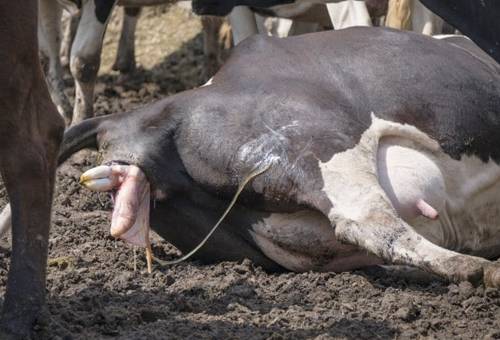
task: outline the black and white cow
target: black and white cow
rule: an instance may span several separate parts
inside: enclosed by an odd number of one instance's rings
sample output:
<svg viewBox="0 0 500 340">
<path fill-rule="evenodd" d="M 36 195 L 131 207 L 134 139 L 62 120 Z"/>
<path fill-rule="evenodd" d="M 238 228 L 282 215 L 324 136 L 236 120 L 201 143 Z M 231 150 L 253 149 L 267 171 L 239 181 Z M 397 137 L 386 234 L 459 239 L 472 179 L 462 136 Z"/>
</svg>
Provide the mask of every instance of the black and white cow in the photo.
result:
<svg viewBox="0 0 500 340">
<path fill-rule="evenodd" d="M 385 29 L 353 28 L 335 32 L 326 32 L 283 39 L 256 37 L 248 39 L 235 49 L 230 59 L 209 85 L 172 96 L 132 112 L 88 120 L 69 129 L 65 135 L 61 161 L 82 148 L 97 148 L 107 166 L 85 173 L 81 180 L 90 188 L 117 191 L 111 229 L 112 234 L 143 245 L 145 240 L 130 238 L 130 230 L 150 224 L 155 231 L 184 252 L 191 250 L 206 234 L 228 205 L 238 186 L 252 173 L 260 173 L 244 190 L 239 201 L 213 236 L 197 255 L 203 262 L 248 258 L 268 269 L 284 268 L 295 271 L 320 270 L 342 271 L 382 262 L 412 265 L 453 281 L 468 280 L 500 287 L 500 267 L 489 260 L 500 257 L 500 66 L 467 39 L 439 40 L 416 34 Z M 150 197 L 156 201 L 147 214 Z"/>
</svg>

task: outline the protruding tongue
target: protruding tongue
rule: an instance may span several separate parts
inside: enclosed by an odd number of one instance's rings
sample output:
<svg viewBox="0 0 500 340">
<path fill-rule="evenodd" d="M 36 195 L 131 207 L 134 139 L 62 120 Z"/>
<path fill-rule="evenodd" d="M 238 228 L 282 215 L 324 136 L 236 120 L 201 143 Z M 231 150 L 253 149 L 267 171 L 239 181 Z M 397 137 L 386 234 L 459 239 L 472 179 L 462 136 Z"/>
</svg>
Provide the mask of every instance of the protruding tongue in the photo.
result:
<svg viewBox="0 0 500 340">
<path fill-rule="evenodd" d="M 149 233 L 150 190 L 149 185 L 144 174 L 138 167 L 131 165 L 125 169 L 126 173 L 124 174 L 122 182 L 115 197 L 115 203 L 113 211 L 110 232 L 112 236 L 123 239 L 125 241 L 138 246 L 146 247 L 148 243 Z"/>
<path fill-rule="evenodd" d="M 150 197 L 150 186 L 144 174 L 140 168 L 134 165 L 114 165 L 110 166 L 104 165 L 87 170 L 80 178 L 80 183 L 90 189 L 96 191 L 108 191 L 116 189 L 115 202 L 112 217 L 110 232 L 112 236 L 122 239 L 132 244 L 146 248 L 149 244 L 149 219 Z"/>
<path fill-rule="evenodd" d="M 111 235 L 134 245 L 146 248 L 146 255 L 148 271 L 151 274 L 152 262 L 152 253 L 149 238 L 150 185 L 141 169 L 133 165 L 128 166 L 120 165 L 116 165 L 110 166 L 104 165 L 86 171 L 80 178 L 80 183 L 90 189 L 97 191 L 108 191 L 116 189 L 115 202 L 113 211 L 110 231 Z"/>
</svg>

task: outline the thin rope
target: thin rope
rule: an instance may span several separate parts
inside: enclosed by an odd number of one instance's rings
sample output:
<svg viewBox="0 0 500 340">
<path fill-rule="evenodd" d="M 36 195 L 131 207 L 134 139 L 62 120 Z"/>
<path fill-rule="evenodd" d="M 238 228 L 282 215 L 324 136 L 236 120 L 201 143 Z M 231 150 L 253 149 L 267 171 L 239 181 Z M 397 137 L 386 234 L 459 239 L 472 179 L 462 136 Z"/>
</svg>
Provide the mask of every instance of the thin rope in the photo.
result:
<svg viewBox="0 0 500 340">
<path fill-rule="evenodd" d="M 191 251 L 189 253 L 178 259 L 170 261 L 164 261 L 157 258 L 153 257 L 154 261 L 158 263 L 161 267 L 166 266 L 177 264 L 182 262 L 188 259 L 194 254 L 204 245 L 219 226 L 233 207 L 237 200 L 239 196 L 249 181 L 265 172 L 270 168 L 272 163 L 270 163 L 262 169 L 257 169 L 248 175 L 239 186 L 238 189 L 229 205 L 223 214 L 218 221 L 202 241 Z"/>
</svg>

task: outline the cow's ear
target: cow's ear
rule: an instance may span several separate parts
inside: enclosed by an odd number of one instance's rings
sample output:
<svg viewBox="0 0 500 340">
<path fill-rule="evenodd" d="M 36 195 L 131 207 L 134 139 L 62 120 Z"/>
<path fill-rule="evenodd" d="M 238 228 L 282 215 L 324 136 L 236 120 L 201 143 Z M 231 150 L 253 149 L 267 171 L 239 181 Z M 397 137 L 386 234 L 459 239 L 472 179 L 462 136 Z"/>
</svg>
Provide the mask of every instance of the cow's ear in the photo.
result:
<svg viewBox="0 0 500 340">
<path fill-rule="evenodd" d="M 80 10 L 82 6 L 82 0 L 57 0 L 59 3 L 63 8 L 64 9 L 69 12 L 71 16 L 78 15 L 80 14 Z"/>
</svg>

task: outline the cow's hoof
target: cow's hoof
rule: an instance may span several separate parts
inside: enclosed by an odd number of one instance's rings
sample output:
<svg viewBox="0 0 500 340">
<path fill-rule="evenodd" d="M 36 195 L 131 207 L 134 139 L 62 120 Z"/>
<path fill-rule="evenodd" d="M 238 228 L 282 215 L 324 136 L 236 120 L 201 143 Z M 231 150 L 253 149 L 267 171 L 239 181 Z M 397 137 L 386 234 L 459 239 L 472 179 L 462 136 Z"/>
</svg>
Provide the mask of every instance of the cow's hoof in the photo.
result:
<svg viewBox="0 0 500 340">
<path fill-rule="evenodd" d="M 20 326 L 19 324 L 13 325 L 12 323 L 2 322 L 2 326 L 0 328 L 0 339 L 5 340 L 22 340 L 31 339 L 31 327 L 26 326 L 24 325 Z"/>
<path fill-rule="evenodd" d="M 111 70 L 118 71 L 123 74 L 131 74 L 135 72 L 136 70 L 136 65 L 135 60 L 130 61 L 129 59 L 124 58 L 122 59 L 117 59 L 113 65 Z"/>
<path fill-rule="evenodd" d="M 485 286 L 489 287 L 500 288 L 500 263 L 493 263 L 485 267 L 484 272 L 484 282 Z"/>
<path fill-rule="evenodd" d="M 21 339 L 25 340 L 34 338 L 38 338 L 37 333 L 48 328 L 51 322 L 50 314 L 47 308 L 44 305 L 41 309 L 37 308 L 33 309 L 25 309 L 22 314 L 15 314 L 4 311 L 1 321 L 0 328 L 0 340 L 16 340 Z"/>
<path fill-rule="evenodd" d="M 448 260 L 445 267 L 448 271 L 444 274 L 446 275 L 450 281 L 455 282 L 468 281 L 477 286 L 482 283 L 484 274 L 484 269 L 489 263 L 489 261 L 475 258 L 470 259 L 463 256 L 456 256 Z"/>
</svg>

